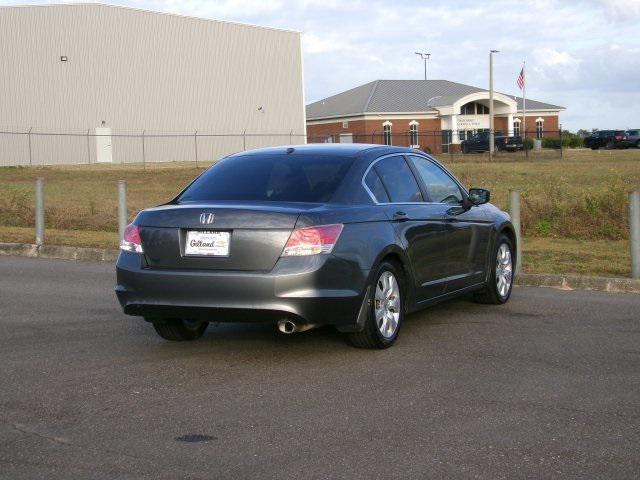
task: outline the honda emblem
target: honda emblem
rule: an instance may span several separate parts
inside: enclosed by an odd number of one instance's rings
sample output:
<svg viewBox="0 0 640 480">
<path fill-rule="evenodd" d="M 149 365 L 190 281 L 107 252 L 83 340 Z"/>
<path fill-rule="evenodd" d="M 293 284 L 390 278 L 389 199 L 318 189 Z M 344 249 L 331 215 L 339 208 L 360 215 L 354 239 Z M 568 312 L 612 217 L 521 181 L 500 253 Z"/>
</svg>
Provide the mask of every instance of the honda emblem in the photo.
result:
<svg viewBox="0 0 640 480">
<path fill-rule="evenodd" d="M 200 223 L 204 225 L 209 225 L 213 223 L 214 219 L 214 214 L 212 213 L 202 213 L 200 216 Z"/>
</svg>

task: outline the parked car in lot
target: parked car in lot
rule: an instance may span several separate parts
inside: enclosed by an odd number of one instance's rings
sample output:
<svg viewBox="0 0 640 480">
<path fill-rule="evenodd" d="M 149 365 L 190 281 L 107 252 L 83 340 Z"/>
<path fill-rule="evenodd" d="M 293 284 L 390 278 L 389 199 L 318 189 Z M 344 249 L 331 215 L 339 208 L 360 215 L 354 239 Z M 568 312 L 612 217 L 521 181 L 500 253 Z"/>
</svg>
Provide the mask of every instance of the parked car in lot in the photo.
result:
<svg viewBox="0 0 640 480">
<path fill-rule="evenodd" d="M 478 152 L 485 152 L 490 150 L 490 133 L 485 131 L 486 132 L 480 132 L 468 139 L 461 142 L 461 149 L 463 153 Z M 521 136 L 508 136 L 503 134 L 502 132 L 496 131 L 494 137 L 494 141 L 495 149 L 499 151 L 509 150 L 510 151 L 522 150 L 524 148 L 523 141 Z"/>
<path fill-rule="evenodd" d="M 631 129 L 624 132 L 625 139 L 623 141 L 627 147 L 631 147 L 640 148 L 640 129 Z"/>
<path fill-rule="evenodd" d="M 589 136 L 584 139 L 584 146 L 593 150 L 601 148 L 613 149 L 614 148 L 629 148 L 626 143 L 625 132 L 621 130 L 603 130 L 594 132 Z"/>
<path fill-rule="evenodd" d="M 394 344 L 406 314 L 447 299 L 470 293 L 481 303 L 502 304 L 510 298 L 517 241 L 508 215 L 489 203 L 490 192 L 478 188 L 467 190 L 431 156 L 414 149 L 373 145 L 345 144 L 266 148 L 232 155 L 210 167 L 169 203 L 141 211 L 124 233 L 117 265 L 117 296 L 126 314 L 141 316 L 152 324 L 159 335 L 168 340 L 194 340 L 202 335 L 210 321 L 273 321 L 282 333 L 293 333 L 321 325 L 334 325 L 358 347 L 384 348 Z"/>
</svg>

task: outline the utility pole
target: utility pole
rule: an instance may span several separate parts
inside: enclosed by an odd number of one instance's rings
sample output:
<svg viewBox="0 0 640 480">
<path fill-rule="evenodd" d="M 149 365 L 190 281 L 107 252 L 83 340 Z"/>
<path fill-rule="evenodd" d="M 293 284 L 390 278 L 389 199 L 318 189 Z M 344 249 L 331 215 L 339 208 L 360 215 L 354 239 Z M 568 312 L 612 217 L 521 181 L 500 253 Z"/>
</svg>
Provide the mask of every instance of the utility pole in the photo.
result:
<svg viewBox="0 0 640 480">
<path fill-rule="evenodd" d="M 417 55 L 424 61 L 424 80 L 427 80 L 427 63 L 430 58 L 431 54 L 427 52 L 413 52 Z"/>
<path fill-rule="evenodd" d="M 494 155 L 495 146 L 494 123 L 494 95 L 493 72 L 493 54 L 500 52 L 497 50 L 490 50 L 489 63 L 490 102 L 489 110 L 490 118 L 489 144 L 490 156 L 491 161 Z"/>
</svg>

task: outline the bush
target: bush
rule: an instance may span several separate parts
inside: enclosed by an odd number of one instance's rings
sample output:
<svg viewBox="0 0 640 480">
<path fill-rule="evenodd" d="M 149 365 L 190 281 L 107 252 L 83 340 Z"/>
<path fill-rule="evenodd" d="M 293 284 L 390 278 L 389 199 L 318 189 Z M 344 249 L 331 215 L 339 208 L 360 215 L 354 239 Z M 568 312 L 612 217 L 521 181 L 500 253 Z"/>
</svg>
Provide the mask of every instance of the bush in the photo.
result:
<svg viewBox="0 0 640 480">
<path fill-rule="evenodd" d="M 559 149 L 562 143 L 562 148 L 579 148 L 583 147 L 583 138 L 577 135 L 567 131 L 562 131 L 562 142 L 559 136 L 553 136 L 543 137 L 542 142 L 542 148 Z"/>
</svg>

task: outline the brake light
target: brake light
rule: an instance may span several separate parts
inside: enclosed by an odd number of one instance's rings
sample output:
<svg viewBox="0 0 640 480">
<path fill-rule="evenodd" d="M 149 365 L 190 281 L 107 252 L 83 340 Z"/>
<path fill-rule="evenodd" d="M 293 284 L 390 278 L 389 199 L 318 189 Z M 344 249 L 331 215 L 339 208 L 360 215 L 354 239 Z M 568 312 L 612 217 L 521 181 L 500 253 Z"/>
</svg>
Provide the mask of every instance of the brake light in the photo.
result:
<svg viewBox="0 0 640 480">
<path fill-rule="evenodd" d="M 622 135 L 616 134 L 618 135 L 614 135 L 614 139 L 617 140 L 622 140 Z"/>
<path fill-rule="evenodd" d="M 300 228 L 293 230 L 286 245 L 285 246 L 281 256 L 299 256 L 314 255 L 324 253 L 330 253 L 333 249 L 340 235 L 343 228 L 343 224 L 332 224 L 319 226 Z"/>
<path fill-rule="evenodd" d="M 120 245 L 120 249 L 124 251 L 134 252 L 139 253 L 143 253 L 142 240 L 141 242 L 140 228 L 136 225 L 130 224 L 126 226 Z"/>
</svg>

